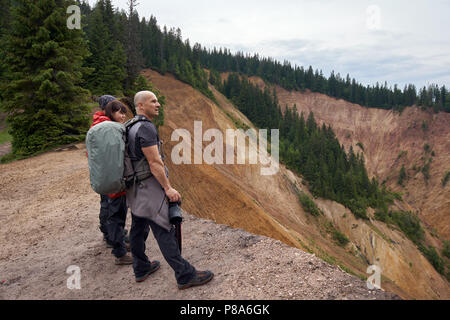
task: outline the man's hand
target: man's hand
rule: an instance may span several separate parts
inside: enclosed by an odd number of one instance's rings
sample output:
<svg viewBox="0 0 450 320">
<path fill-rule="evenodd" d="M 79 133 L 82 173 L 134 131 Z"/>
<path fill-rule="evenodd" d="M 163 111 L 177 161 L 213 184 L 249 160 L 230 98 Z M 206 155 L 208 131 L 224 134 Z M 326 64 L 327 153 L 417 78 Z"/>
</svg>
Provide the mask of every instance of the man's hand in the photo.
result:
<svg viewBox="0 0 450 320">
<path fill-rule="evenodd" d="M 178 192 L 178 191 L 171 187 L 166 190 L 165 191 L 167 197 L 169 198 L 170 202 L 179 202 L 181 200 L 181 196 Z"/>
</svg>

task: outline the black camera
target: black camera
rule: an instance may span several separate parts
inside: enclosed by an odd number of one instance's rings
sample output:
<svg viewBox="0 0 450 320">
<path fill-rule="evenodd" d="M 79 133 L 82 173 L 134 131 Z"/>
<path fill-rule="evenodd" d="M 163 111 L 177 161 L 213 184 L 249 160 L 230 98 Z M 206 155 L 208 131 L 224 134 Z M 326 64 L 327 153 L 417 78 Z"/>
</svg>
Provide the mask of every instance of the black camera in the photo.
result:
<svg viewBox="0 0 450 320">
<path fill-rule="evenodd" d="M 181 205 L 181 201 L 177 202 L 169 202 L 169 219 L 170 223 L 174 225 L 181 224 L 182 220 L 183 220 L 182 215 L 182 211 L 180 207 Z"/>
</svg>

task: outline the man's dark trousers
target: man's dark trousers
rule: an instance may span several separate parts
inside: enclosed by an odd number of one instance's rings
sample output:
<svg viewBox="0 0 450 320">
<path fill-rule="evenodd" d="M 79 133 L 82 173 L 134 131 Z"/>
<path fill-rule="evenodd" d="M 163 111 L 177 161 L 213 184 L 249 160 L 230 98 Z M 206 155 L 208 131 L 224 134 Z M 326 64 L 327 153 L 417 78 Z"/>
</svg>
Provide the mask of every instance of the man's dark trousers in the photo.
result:
<svg viewBox="0 0 450 320">
<path fill-rule="evenodd" d="M 108 217 L 106 221 L 106 225 L 108 234 L 108 238 L 109 242 L 113 247 L 112 254 L 117 258 L 124 256 L 127 252 L 124 240 L 124 230 L 127 212 L 126 200 L 126 196 L 122 196 L 115 198 L 108 198 Z"/>
<path fill-rule="evenodd" d="M 133 256 L 133 268 L 136 277 L 144 276 L 150 269 L 151 263 L 145 253 L 146 247 L 146 241 L 149 233 L 149 229 L 151 228 L 154 236 L 165 259 L 174 271 L 176 279 L 178 284 L 184 284 L 191 280 L 196 273 L 196 269 L 188 262 L 181 257 L 175 232 L 175 228 L 172 228 L 170 232 L 148 219 L 138 217 L 132 214 L 132 224 L 130 232 L 130 238 L 131 252 Z"/>
</svg>

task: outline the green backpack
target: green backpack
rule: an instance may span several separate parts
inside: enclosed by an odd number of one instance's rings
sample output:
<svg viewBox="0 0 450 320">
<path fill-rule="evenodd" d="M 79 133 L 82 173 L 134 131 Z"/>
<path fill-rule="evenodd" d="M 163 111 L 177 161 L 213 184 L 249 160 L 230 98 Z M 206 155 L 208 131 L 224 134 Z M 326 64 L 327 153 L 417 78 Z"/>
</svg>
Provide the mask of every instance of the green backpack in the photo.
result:
<svg viewBox="0 0 450 320">
<path fill-rule="evenodd" d="M 125 190 L 135 183 L 148 178 L 152 176 L 147 160 L 144 158 L 137 163 L 133 163 L 128 155 L 127 134 L 130 128 L 140 120 L 134 117 L 124 125 L 120 123 L 111 121 L 104 121 L 90 128 L 86 136 L 86 143 L 91 187 L 97 193 L 103 195 L 117 193 Z"/>
<path fill-rule="evenodd" d="M 119 192 L 125 189 L 123 177 L 124 169 L 125 140 L 123 139 L 126 129 L 124 125 L 117 122 L 109 121 L 104 121 L 90 128 L 86 136 L 86 144 L 88 156 L 88 161 L 90 177 L 90 183 L 92 188 L 95 192 L 103 195 L 115 193 Z"/>
</svg>

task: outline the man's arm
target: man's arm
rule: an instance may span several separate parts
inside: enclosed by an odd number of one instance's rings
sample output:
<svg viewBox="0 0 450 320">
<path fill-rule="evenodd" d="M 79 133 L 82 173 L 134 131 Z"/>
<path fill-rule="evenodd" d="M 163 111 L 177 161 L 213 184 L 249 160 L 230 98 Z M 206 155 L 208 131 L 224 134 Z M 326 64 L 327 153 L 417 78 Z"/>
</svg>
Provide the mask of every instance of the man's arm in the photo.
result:
<svg viewBox="0 0 450 320">
<path fill-rule="evenodd" d="M 172 188 L 168 179 L 165 174 L 164 165 L 161 159 L 159 154 L 157 145 L 153 145 L 153 146 L 141 148 L 149 164 L 152 173 L 164 189 L 167 196 L 171 202 L 177 202 L 181 200 L 181 196 L 176 190 Z"/>
</svg>

